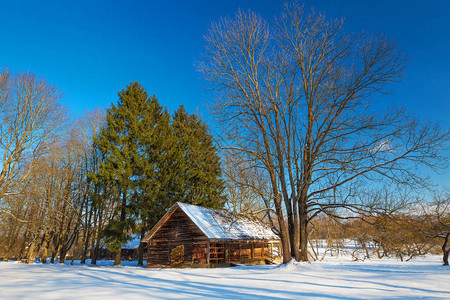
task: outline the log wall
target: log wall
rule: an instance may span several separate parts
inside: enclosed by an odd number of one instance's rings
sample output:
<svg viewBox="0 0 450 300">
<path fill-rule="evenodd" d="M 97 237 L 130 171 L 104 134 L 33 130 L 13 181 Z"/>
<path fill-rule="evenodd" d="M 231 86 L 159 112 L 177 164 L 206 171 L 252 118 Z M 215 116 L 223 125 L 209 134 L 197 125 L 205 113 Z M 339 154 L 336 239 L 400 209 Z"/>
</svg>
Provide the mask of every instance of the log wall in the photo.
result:
<svg viewBox="0 0 450 300">
<path fill-rule="evenodd" d="M 193 250 L 196 245 L 200 246 L 202 249 L 207 246 L 208 242 L 207 238 L 189 218 L 178 208 L 160 228 L 155 233 L 148 243 L 148 249 L 146 257 L 147 261 L 147 267 L 166 266 L 170 266 L 170 254 L 173 249 L 180 245 L 184 245 L 184 256 L 185 264 L 192 264 L 197 257 L 201 255 L 198 250 L 195 256 L 193 256 Z M 198 264 L 202 262 L 194 262 Z"/>
</svg>

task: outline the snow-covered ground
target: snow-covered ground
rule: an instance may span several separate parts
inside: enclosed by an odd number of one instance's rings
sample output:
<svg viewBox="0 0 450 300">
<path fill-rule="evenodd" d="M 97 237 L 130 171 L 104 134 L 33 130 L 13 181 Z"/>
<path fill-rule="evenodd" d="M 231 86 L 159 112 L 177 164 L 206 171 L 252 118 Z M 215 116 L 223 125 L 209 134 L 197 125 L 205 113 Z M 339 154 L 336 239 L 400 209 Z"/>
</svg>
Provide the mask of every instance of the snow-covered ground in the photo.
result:
<svg viewBox="0 0 450 300">
<path fill-rule="evenodd" d="M 326 261 L 297 265 L 293 263 L 283 266 L 261 266 L 207 269 L 146 269 L 133 266 L 111 267 L 112 261 L 102 261 L 100 266 L 59 264 L 54 265 L 37 263 L 31 265 L 9 262 L 0 262 L 0 299 L 141 299 L 145 298 L 164 299 L 171 298 L 192 299 L 205 298 L 250 299 L 272 299 L 325 298 L 348 299 L 375 298 L 407 298 L 450 299 L 450 268 L 441 265 L 441 256 L 429 256 L 406 262 L 389 259 L 354 262 L 348 258 L 330 259 Z"/>
</svg>

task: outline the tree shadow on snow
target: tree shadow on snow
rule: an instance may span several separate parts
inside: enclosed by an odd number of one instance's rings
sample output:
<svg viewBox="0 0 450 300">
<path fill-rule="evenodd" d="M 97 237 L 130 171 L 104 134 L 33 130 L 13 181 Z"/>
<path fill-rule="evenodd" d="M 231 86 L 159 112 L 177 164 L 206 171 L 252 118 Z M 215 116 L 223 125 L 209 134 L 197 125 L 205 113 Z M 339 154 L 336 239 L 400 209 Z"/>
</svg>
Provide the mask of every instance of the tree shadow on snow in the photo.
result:
<svg viewBox="0 0 450 300">
<path fill-rule="evenodd" d="M 114 285 L 115 292 L 118 293 L 122 290 L 125 297 L 131 289 L 135 294 L 138 290 L 142 296 L 151 296 L 163 299 L 172 297 L 166 297 L 154 294 L 158 292 L 162 294 L 168 293 L 186 297 L 202 297 L 224 299 L 248 298 L 269 299 L 285 299 L 300 298 L 304 297 L 311 298 L 317 297 L 335 299 L 357 299 L 349 297 L 341 297 L 334 295 L 325 295 L 321 293 L 302 292 L 300 291 L 296 292 L 249 286 L 250 287 L 242 286 L 228 285 L 217 283 L 212 283 L 197 281 L 193 281 L 166 279 L 135 274 L 127 274 L 133 277 L 125 276 L 127 280 L 119 280 L 116 278 L 100 278 L 92 274 L 80 273 L 79 275 L 91 278 L 96 281 L 100 280 L 109 285 Z M 124 276 L 123 272 L 107 271 L 114 275 Z M 148 284 L 137 283 L 131 281 L 148 281 Z"/>
</svg>

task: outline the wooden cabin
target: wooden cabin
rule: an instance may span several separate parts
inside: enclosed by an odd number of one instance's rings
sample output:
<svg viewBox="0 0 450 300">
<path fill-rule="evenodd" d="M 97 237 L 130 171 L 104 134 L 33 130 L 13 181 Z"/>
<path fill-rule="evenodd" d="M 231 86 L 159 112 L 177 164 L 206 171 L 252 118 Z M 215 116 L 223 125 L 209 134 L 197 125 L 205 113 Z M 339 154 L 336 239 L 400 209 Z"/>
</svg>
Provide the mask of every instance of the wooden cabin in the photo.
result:
<svg viewBox="0 0 450 300">
<path fill-rule="evenodd" d="M 138 255 L 140 242 L 140 235 L 138 234 L 131 234 L 130 237 L 131 237 L 130 241 L 127 242 L 127 244 L 122 245 L 121 250 L 121 260 L 124 261 L 131 261 L 136 260 L 138 259 Z M 114 260 L 116 254 L 111 252 L 106 248 L 100 248 L 98 252 L 97 258 L 99 259 Z"/>
<path fill-rule="evenodd" d="M 127 243 L 123 245 L 122 246 L 122 251 L 120 252 L 121 260 L 127 260 L 129 261 L 138 259 L 139 250 L 139 246 L 141 239 L 139 234 L 130 234 L 131 240 Z M 107 248 L 103 247 L 99 249 L 98 250 L 97 259 L 102 259 L 113 260 L 116 256 L 116 254 L 110 251 Z"/>
<path fill-rule="evenodd" d="M 122 246 L 121 251 L 121 259 L 124 260 L 133 261 L 138 259 L 138 255 L 140 243 L 140 235 L 138 234 L 131 234 L 130 236 L 131 238 L 127 243 Z"/>
<path fill-rule="evenodd" d="M 145 257 L 148 267 L 170 267 L 175 255 L 179 255 L 182 250 L 182 266 L 228 266 L 234 264 L 264 264 L 272 261 L 281 253 L 279 237 L 273 233 L 271 229 L 256 219 L 222 210 L 213 209 L 176 202 L 141 242 L 147 243 Z"/>
</svg>

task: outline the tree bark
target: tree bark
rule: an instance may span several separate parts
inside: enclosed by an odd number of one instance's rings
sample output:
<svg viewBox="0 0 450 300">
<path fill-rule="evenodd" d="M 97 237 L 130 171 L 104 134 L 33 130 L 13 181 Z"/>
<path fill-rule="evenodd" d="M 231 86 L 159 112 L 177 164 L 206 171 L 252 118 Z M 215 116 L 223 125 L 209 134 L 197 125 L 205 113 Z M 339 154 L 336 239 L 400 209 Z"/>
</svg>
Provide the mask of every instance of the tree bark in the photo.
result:
<svg viewBox="0 0 450 300">
<path fill-rule="evenodd" d="M 59 264 L 60 263 L 65 263 L 66 255 L 67 255 L 67 251 L 66 247 L 61 247 L 60 254 Z"/>
<path fill-rule="evenodd" d="M 50 262 L 52 264 L 54 264 L 56 255 L 56 251 L 57 250 L 53 249 Z"/>
<path fill-rule="evenodd" d="M 34 263 L 34 259 L 35 253 L 34 254 L 35 246 L 35 240 L 34 238 L 29 247 L 29 250 L 27 256 L 27 260 L 28 264 L 30 264 Z"/>
<path fill-rule="evenodd" d="M 41 261 L 44 264 L 46 264 L 47 260 L 48 253 L 48 249 L 46 245 L 44 248 L 43 246 L 43 249 Z"/>
<path fill-rule="evenodd" d="M 85 264 L 88 250 L 89 240 L 92 234 L 92 231 L 90 227 L 91 222 L 93 213 L 93 205 L 91 204 L 88 215 L 85 219 L 86 227 L 83 234 L 83 244 L 84 246 L 82 255 L 81 260 L 81 264 Z M 88 199 L 86 198 L 85 200 L 87 204 Z M 88 206 L 86 203 L 86 207 Z"/>
<path fill-rule="evenodd" d="M 299 215 L 300 247 L 300 260 L 303 261 L 308 261 L 308 253 L 307 244 L 308 240 L 307 235 L 308 234 L 307 229 L 307 221 L 308 216 L 307 215 L 307 211 L 306 198 L 301 197 L 301 199 L 299 205 Z"/>
<path fill-rule="evenodd" d="M 98 211 L 98 221 L 97 223 L 97 218 L 94 218 L 95 221 L 94 226 L 94 232 L 93 237 L 94 235 L 95 239 L 93 238 L 92 244 L 91 255 L 91 264 L 96 264 L 98 256 L 99 247 L 100 241 L 100 232 L 103 221 L 103 213 L 99 208 Z"/>
<path fill-rule="evenodd" d="M 281 241 L 283 257 L 283 263 L 288 263 L 292 258 L 290 248 L 289 238 L 287 225 L 284 219 L 284 217 L 282 211 L 281 202 L 279 198 L 277 199 L 279 200 L 275 200 L 275 207 L 279 225 L 280 229 Z"/>
<path fill-rule="evenodd" d="M 122 194 L 121 211 L 120 220 L 121 222 L 125 222 L 126 217 L 126 213 L 127 195 L 127 189 L 125 188 Z M 122 245 L 121 245 L 118 250 L 118 251 L 115 256 L 114 266 L 120 266 L 121 264 L 121 249 Z"/>
<path fill-rule="evenodd" d="M 99 245 L 99 241 L 97 241 L 94 248 L 93 247 L 91 258 L 91 264 L 94 264 L 95 265 L 97 261 L 98 257 Z"/>
<path fill-rule="evenodd" d="M 139 244 L 138 251 L 138 266 L 143 266 L 143 262 L 144 248 L 143 250 L 144 246 L 142 242 Z M 145 235 L 145 228 L 142 228 L 140 238 L 141 242 Z"/>
<path fill-rule="evenodd" d="M 121 253 L 122 249 L 120 247 L 117 253 L 115 253 L 114 267 L 115 266 L 121 266 Z"/>
<path fill-rule="evenodd" d="M 450 232 L 447 232 L 446 236 L 444 238 L 444 242 L 442 247 L 443 253 L 443 265 L 449 265 L 449 258 L 450 246 L 448 246 L 448 243 Z"/>
<path fill-rule="evenodd" d="M 300 247 L 300 224 L 298 210 L 298 203 L 296 199 L 293 200 L 294 203 L 293 208 L 293 239 L 291 243 L 291 254 L 293 251 L 296 262 L 297 261 L 299 261 L 303 260 L 302 257 Z"/>
<path fill-rule="evenodd" d="M 51 237 L 50 233 L 46 232 L 44 235 L 44 241 L 43 239 L 42 249 L 43 249 L 41 262 L 44 264 L 46 264 L 48 256 L 48 248 L 50 247 L 50 243 Z"/>
</svg>

